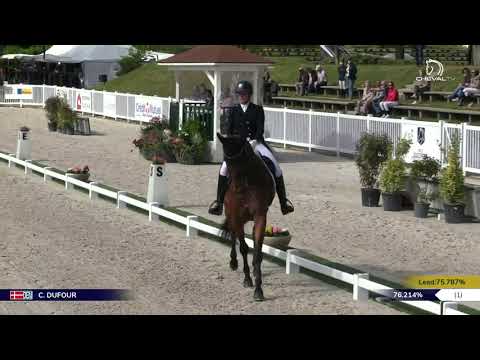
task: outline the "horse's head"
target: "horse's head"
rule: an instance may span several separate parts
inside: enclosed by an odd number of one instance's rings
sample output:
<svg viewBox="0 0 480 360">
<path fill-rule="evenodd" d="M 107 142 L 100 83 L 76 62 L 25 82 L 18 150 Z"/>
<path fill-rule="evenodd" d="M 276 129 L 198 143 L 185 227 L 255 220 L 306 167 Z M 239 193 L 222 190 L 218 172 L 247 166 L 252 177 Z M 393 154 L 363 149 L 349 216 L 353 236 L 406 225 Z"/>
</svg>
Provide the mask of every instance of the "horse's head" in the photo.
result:
<svg viewBox="0 0 480 360">
<path fill-rule="evenodd" d="M 239 158 L 248 154 L 247 152 L 249 147 L 246 139 L 239 136 L 223 136 L 219 133 L 216 134 L 223 146 L 224 156 L 225 154 L 226 159 L 231 160 Z"/>
</svg>

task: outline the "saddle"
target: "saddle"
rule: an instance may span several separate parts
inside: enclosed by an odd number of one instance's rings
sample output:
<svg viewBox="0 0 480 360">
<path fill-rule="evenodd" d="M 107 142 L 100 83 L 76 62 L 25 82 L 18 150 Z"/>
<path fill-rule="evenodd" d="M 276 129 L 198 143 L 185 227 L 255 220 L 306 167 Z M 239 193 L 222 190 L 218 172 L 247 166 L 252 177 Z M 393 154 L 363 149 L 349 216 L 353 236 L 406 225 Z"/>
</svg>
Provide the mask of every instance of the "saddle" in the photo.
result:
<svg viewBox="0 0 480 360">
<path fill-rule="evenodd" d="M 257 141 L 255 140 L 251 141 L 250 142 L 255 154 L 262 159 L 273 178 L 275 184 L 275 167 L 273 163 L 270 159 L 266 157 L 261 155 L 256 149 Z"/>
</svg>

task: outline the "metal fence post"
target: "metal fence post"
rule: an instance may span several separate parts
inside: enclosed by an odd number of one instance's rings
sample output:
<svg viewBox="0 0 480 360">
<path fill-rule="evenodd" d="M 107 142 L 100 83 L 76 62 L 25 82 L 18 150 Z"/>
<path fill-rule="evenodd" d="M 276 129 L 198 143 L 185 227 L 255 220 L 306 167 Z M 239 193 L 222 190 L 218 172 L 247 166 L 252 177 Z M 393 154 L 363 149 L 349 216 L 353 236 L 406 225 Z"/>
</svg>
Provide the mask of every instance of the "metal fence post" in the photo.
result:
<svg viewBox="0 0 480 360">
<path fill-rule="evenodd" d="M 314 110 L 310 109 L 309 118 L 309 152 L 313 151 L 312 150 L 312 121 L 313 111 Z"/>
<path fill-rule="evenodd" d="M 42 89 L 42 105 L 44 109 L 45 107 L 45 84 L 43 84 Z"/>
<path fill-rule="evenodd" d="M 440 134 L 439 133 L 440 145 L 439 143 L 440 151 L 440 163 L 442 167 L 444 164 L 444 125 L 445 121 L 443 120 L 439 120 L 438 123 L 438 127 Z"/>
<path fill-rule="evenodd" d="M 129 116 L 129 97 L 127 94 L 126 99 L 127 104 L 126 109 L 126 118 L 128 122 Z M 116 106 L 115 116 L 115 120 L 117 120 L 118 116 L 117 112 L 117 108 Z M 115 95 L 115 106 L 117 102 L 117 97 Z"/>
<path fill-rule="evenodd" d="M 184 106 L 183 99 L 180 99 L 179 102 L 179 130 L 181 130 L 183 123 L 183 108 Z"/>
<path fill-rule="evenodd" d="M 198 230 L 190 226 L 192 225 L 190 223 L 193 219 L 194 221 L 198 220 L 198 216 L 193 216 L 193 215 L 191 216 L 187 216 L 187 217 L 186 236 L 190 238 L 192 237 L 196 237 L 198 234 Z"/>
<path fill-rule="evenodd" d="M 287 111 L 287 107 L 284 107 L 284 128 L 283 135 L 284 149 L 286 149 L 286 127 Z"/>
<path fill-rule="evenodd" d="M 286 269 L 286 274 L 300 273 L 300 267 L 299 265 L 292 262 L 292 256 L 293 256 L 299 251 L 296 249 L 289 249 L 291 250 L 287 250 Z"/>
<path fill-rule="evenodd" d="M 340 157 L 340 112 L 337 112 L 336 123 L 336 156 L 339 157 Z"/>
</svg>

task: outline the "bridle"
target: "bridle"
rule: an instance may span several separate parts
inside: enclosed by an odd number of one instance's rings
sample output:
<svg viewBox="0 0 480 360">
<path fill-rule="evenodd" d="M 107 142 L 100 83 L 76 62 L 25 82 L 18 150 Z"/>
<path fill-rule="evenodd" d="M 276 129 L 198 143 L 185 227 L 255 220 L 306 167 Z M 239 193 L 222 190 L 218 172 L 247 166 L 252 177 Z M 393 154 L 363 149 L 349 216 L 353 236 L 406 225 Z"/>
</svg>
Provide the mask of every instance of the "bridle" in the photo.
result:
<svg viewBox="0 0 480 360">
<path fill-rule="evenodd" d="M 224 154 L 224 157 L 228 160 L 233 160 L 237 159 L 243 155 L 245 155 L 244 154 L 246 150 L 246 146 L 251 144 L 247 143 L 249 142 L 245 142 L 245 143 L 242 147 L 240 151 L 236 154 L 231 156 L 229 156 L 226 154 Z"/>
</svg>

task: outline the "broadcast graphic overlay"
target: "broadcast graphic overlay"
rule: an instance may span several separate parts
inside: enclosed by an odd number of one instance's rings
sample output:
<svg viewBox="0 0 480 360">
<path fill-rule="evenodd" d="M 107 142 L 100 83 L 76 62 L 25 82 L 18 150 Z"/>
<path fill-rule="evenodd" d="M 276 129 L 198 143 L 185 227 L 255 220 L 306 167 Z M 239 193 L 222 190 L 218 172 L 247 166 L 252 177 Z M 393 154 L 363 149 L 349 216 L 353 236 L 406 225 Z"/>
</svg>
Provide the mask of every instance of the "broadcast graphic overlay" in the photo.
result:
<svg viewBox="0 0 480 360">
<path fill-rule="evenodd" d="M 0 301 L 125 301 L 134 300 L 133 292 L 131 290 L 115 289 L 0 289 Z"/>
</svg>

